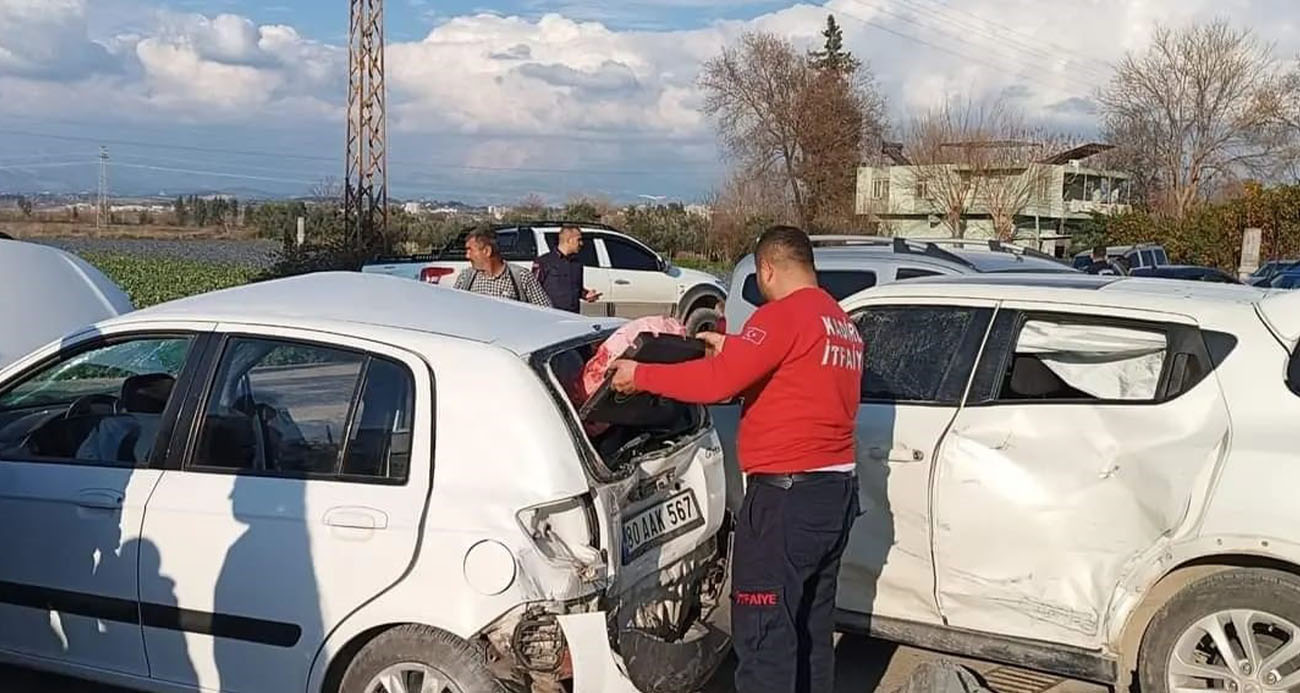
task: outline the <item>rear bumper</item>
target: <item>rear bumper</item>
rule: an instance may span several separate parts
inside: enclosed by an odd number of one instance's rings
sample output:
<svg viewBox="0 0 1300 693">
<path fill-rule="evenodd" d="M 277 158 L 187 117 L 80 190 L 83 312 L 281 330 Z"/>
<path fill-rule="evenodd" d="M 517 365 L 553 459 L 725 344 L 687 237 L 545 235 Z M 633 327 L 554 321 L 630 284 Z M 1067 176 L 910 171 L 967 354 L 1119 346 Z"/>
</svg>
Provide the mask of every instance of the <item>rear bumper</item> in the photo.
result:
<svg viewBox="0 0 1300 693">
<path fill-rule="evenodd" d="M 571 654 L 573 669 L 574 693 L 640 693 L 628 676 L 622 659 L 616 655 L 610 646 L 607 623 L 609 616 L 606 611 L 565 615 L 558 618 Z"/>
</svg>

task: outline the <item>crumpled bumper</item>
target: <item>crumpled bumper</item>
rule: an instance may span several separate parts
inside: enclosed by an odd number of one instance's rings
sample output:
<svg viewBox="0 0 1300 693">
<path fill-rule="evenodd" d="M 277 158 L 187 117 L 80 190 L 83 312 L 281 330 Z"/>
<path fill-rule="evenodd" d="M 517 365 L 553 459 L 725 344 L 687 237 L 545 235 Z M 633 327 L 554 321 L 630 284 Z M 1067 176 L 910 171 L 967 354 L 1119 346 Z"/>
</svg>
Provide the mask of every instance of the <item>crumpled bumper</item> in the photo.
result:
<svg viewBox="0 0 1300 693">
<path fill-rule="evenodd" d="M 640 693 L 627 675 L 622 659 L 610 647 L 608 631 L 608 614 L 603 611 L 559 616 L 558 619 L 572 656 L 574 693 Z"/>
</svg>

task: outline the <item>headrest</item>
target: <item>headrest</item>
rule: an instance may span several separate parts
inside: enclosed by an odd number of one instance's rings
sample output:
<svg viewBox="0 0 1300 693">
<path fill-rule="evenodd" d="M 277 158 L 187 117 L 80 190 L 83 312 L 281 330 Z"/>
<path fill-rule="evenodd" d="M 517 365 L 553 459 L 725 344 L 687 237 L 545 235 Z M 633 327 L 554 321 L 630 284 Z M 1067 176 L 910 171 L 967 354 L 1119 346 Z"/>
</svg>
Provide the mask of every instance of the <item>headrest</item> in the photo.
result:
<svg viewBox="0 0 1300 693">
<path fill-rule="evenodd" d="M 132 413 L 159 414 L 163 413 L 175 384 L 175 378 L 167 374 L 157 373 L 129 377 L 123 382 L 119 405 L 124 412 Z"/>
<path fill-rule="evenodd" d="M 1058 392 L 1061 388 L 1061 381 L 1051 370 L 1036 357 L 1019 355 L 1015 358 L 1010 381 L 1010 388 L 1013 393 L 1022 397 L 1043 397 Z"/>
</svg>

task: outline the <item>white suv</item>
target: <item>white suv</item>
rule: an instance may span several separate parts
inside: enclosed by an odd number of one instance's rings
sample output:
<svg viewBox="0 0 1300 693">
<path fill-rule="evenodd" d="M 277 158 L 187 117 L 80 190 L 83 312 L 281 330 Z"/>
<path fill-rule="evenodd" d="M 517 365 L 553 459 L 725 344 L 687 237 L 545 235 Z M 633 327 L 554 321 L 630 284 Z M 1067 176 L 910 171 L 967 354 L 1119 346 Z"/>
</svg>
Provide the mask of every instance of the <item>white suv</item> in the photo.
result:
<svg viewBox="0 0 1300 693">
<path fill-rule="evenodd" d="M 1268 293 L 1252 288 L 1139 279 L 1025 274 L 924 279 L 876 288 L 842 302 L 868 342 L 868 363 L 858 425 L 864 512 L 856 524 L 843 563 L 838 600 L 840 627 L 950 652 L 986 658 L 1123 687 L 1135 671 L 1143 691 L 1280 691 L 1300 688 L 1300 467 L 1300 294 Z"/>
<path fill-rule="evenodd" d="M 327 272 L 193 297 L 116 318 L 31 354 L 0 374 L 0 659 L 120 685 L 160 690 L 380 693 L 426 690 L 476 692 L 502 685 L 548 691 L 572 673 L 580 690 L 680 690 L 699 684 L 727 648 L 728 638 L 705 624 L 725 579 L 723 463 L 718 441 L 702 408 L 671 403 L 673 420 L 648 431 L 620 425 L 590 438 L 566 393 L 590 352 L 618 324 L 387 277 Z"/>
<path fill-rule="evenodd" d="M 527 267 L 557 246 L 560 228 L 571 225 L 581 228 L 584 242 L 578 258 L 584 263 L 585 288 L 601 293 L 600 301 L 581 304 L 582 313 L 590 315 L 635 318 L 653 315 L 671 315 L 683 321 L 691 333 L 712 327 L 721 316 L 719 310 L 726 299 L 726 286 L 720 279 L 708 273 L 676 266 L 637 240 L 603 224 L 545 221 L 495 227 L 503 256 L 507 261 Z M 441 252 L 432 255 L 382 258 L 363 266 L 362 272 L 394 275 L 449 286 L 454 285 L 458 275 L 469 267 L 464 246 L 466 232 L 451 240 Z"/>
<path fill-rule="evenodd" d="M 1075 269 L 1051 256 L 1031 249 L 997 241 L 961 239 L 912 239 L 871 236 L 853 236 L 832 235 L 811 237 L 819 284 L 839 301 L 868 288 L 889 283 L 927 277 L 973 274 L 1040 273 L 1076 273 Z M 730 296 L 725 309 L 726 324 L 739 328 L 763 302 L 757 283 L 754 255 L 750 254 L 738 263 L 731 276 Z"/>
</svg>

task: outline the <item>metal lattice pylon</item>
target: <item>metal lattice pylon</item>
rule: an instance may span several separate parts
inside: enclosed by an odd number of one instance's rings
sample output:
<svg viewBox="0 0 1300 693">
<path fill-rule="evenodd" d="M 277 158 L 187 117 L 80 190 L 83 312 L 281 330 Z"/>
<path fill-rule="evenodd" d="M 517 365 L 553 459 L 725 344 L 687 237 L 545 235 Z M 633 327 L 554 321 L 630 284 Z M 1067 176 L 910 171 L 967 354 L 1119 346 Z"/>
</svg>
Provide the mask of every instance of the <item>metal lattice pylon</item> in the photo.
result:
<svg viewBox="0 0 1300 693">
<path fill-rule="evenodd" d="M 350 0 L 349 80 L 345 196 L 345 216 L 353 249 L 365 253 L 386 247 L 387 218 L 386 111 L 384 64 L 384 23 L 383 0 Z"/>
</svg>

